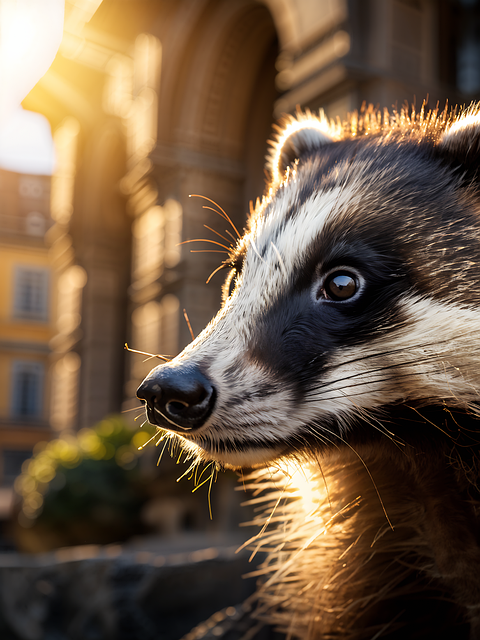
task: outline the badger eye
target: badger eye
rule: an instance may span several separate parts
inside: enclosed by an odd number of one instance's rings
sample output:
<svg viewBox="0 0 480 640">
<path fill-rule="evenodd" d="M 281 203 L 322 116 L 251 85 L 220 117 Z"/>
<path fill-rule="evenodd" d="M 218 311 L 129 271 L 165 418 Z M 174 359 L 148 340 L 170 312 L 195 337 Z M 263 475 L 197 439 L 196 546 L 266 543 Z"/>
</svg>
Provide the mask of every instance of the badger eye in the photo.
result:
<svg viewBox="0 0 480 640">
<path fill-rule="evenodd" d="M 326 298 L 333 301 L 344 301 L 353 297 L 357 292 L 359 287 L 355 275 L 346 271 L 337 271 L 330 274 L 326 279 L 323 286 L 323 291 Z"/>
</svg>

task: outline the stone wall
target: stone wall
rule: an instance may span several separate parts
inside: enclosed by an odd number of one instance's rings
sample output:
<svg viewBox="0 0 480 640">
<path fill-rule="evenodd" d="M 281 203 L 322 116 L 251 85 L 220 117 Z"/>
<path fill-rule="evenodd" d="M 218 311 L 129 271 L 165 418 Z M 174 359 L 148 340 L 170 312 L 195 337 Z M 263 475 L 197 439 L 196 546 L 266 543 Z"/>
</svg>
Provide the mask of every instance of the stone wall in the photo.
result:
<svg viewBox="0 0 480 640">
<path fill-rule="evenodd" d="M 59 550 L 54 553 L 34 556 L 16 554 L 0 555 L 0 637 L 5 640 L 178 640 L 218 611 L 214 621 L 218 628 L 220 620 L 235 621 L 241 614 L 241 604 L 254 590 L 255 580 L 241 578 L 255 568 L 248 561 L 248 553 L 235 554 L 237 546 L 215 547 L 166 555 L 154 552 L 129 550 L 116 545 L 106 547 L 86 546 Z"/>
</svg>

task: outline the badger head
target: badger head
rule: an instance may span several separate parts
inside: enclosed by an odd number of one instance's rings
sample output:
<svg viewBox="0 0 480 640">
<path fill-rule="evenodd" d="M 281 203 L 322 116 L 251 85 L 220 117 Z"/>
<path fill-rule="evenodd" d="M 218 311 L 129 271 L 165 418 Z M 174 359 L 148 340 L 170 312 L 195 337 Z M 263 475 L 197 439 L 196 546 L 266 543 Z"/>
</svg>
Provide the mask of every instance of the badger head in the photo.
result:
<svg viewBox="0 0 480 640">
<path fill-rule="evenodd" d="M 480 117 L 473 107 L 460 117 L 434 116 L 400 117 L 378 127 L 378 132 L 338 129 L 322 118 L 303 113 L 285 120 L 270 158 L 272 181 L 267 194 L 253 213 L 246 232 L 230 255 L 222 308 L 203 332 L 175 359 L 152 370 L 137 390 L 151 423 L 176 434 L 202 457 L 235 467 L 251 466 L 296 452 L 323 451 L 397 435 L 399 429 L 413 439 L 422 437 L 422 424 L 395 420 L 406 407 L 415 412 L 431 407 L 452 411 L 476 411 L 480 388 L 480 201 L 475 183 L 480 155 Z"/>
</svg>

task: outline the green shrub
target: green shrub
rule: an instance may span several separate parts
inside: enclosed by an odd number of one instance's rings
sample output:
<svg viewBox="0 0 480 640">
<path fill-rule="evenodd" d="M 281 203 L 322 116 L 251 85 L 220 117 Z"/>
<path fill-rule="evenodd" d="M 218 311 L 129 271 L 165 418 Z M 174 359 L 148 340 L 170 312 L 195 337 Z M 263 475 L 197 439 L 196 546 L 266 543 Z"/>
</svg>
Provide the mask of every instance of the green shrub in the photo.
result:
<svg viewBox="0 0 480 640">
<path fill-rule="evenodd" d="M 33 533 L 43 536 L 40 547 L 49 548 L 71 544 L 100 543 L 122 540 L 142 529 L 139 514 L 146 497 L 138 462 L 139 448 L 153 435 L 146 430 L 132 431 L 121 418 L 113 416 L 104 420 L 91 429 L 82 429 L 78 433 L 37 445 L 32 458 L 24 463 L 21 475 L 16 479 L 15 489 L 20 498 L 17 519 L 19 525 L 16 532 L 20 547 L 33 546 L 23 540 L 31 539 Z M 26 530 L 31 530 L 28 536 L 22 535 Z"/>
</svg>

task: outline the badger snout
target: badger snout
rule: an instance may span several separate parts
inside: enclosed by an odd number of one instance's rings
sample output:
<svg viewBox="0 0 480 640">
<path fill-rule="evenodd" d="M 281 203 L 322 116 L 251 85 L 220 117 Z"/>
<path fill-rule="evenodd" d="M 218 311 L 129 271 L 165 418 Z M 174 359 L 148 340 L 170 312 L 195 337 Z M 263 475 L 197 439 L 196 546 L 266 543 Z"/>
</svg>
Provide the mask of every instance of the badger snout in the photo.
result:
<svg viewBox="0 0 480 640">
<path fill-rule="evenodd" d="M 172 365 L 167 363 L 152 370 L 142 383 L 137 390 L 137 397 L 145 402 L 149 422 L 163 428 L 181 433 L 191 432 L 202 427 L 210 415 L 215 405 L 216 394 L 215 389 L 208 379 L 196 365 L 188 364 Z"/>
</svg>

